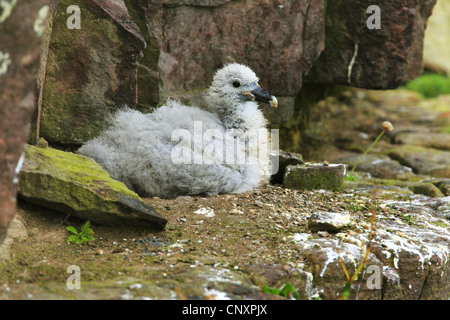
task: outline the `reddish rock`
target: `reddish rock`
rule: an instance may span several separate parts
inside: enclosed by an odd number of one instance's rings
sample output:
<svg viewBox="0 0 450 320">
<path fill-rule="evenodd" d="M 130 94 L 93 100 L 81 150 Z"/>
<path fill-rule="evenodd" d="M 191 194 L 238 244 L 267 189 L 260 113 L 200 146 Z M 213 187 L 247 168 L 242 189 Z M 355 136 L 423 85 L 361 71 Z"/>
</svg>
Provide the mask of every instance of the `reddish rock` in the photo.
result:
<svg viewBox="0 0 450 320">
<path fill-rule="evenodd" d="M 28 138 L 29 134 L 32 115 L 35 108 L 35 98 L 34 91 L 36 87 L 37 73 L 39 63 L 40 47 L 42 36 L 40 32 L 43 28 L 44 21 L 40 18 L 44 12 L 39 10 L 50 1 L 45 0 L 19 1 L 11 9 L 9 16 L 5 14 L 7 8 L 3 7 L 0 24 L 0 138 L 0 242 L 2 242 L 9 224 L 16 213 L 16 199 L 18 180 L 18 174 L 20 170 L 21 156 L 24 150 L 24 145 Z M 14 4 L 14 2 L 6 2 L 6 4 Z"/>
<path fill-rule="evenodd" d="M 237 62 L 249 65 L 260 77 L 262 86 L 268 88 L 277 95 L 286 96 L 296 95 L 301 88 L 303 75 L 317 58 L 323 49 L 324 43 L 323 25 L 324 21 L 324 1 L 315 1 L 307 0 L 278 2 L 273 0 L 257 1 L 169 1 L 171 7 L 164 7 L 161 20 L 163 33 L 163 41 L 161 51 L 160 69 L 163 85 L 161 89 L 165 92 L 203 88 L 209 84 L 212 74 L 230 58 Z M 187 6 L 181 4 L 192 4 Z"/>
</svg>

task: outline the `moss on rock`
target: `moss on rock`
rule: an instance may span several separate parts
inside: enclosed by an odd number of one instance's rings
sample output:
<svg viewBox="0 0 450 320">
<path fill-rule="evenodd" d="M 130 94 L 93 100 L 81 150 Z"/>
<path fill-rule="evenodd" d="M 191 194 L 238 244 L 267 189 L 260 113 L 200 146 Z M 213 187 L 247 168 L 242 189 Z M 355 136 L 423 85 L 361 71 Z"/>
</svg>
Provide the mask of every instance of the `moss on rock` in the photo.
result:
<svg viewBox="0 0 450 320">
<path fill-rule="evenodd" d="M 322 189 L 336 191 L 340 190 L 342 188 L 346 171 L 346 165 L 340 164 L 325 165 L 319 164 L 303 164 L 305 165 L 287 166 L 284 181 L 285 187 L 300 190 L 309 190 Z"/>
<path fill-rule="evenodd" d="M 107 225 L 121 225 L 125 224 L 161 228 L 165 226 L 167 220 L 157 213 L 155 209 L 145 204 L 137 194 L 127 188 L 123 183 L 112 179 L 109 174 L 90 158 L 79 155 L 50 148 L 40 148 L 29 145 L 26 148 L 25 162 L 21 174 L 19 186 L 19 196 L 29 202 L 83 219 Z"/>
<path fill-rule="evenodd" d="M 420 183 L 409 186 L 410 190 L 417 194 L 421 194 L 432 197 L 442 197 L 444 196 L 440 189 L 432 183 L 428 183 L 424 182 L 425 183 Z"/>
</svg>

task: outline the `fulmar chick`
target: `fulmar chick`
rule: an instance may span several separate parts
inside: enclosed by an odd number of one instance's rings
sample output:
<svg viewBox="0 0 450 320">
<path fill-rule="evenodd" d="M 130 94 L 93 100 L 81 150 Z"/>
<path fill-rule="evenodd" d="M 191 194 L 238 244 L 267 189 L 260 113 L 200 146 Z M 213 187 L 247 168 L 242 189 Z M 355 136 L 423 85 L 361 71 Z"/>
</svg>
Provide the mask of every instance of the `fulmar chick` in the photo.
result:
<svg viewBox="0 0 450 320">
<path fill-rule="evenodd" d="M 115 179 L 123 182 L 142 196 L 157 196 L 163 198 L 173 198 L 180 195 L 215 195 L 221 193 L 242 193 L 253 189 L 268 181 L 271 175 L 270 148 L 266 119 L 258 108 L 257 102 L 267 103 L 274 107 L 278 104 L 277 99 L 259 86 L 257 77 L 251 69 L 243 65 L 234 63 L 227 65 L 215 73 L 211 86 L 205 96 L 206 110 L 191 106 L 186 106 L 171 100 L 153 112 L 146 115 L 128 108 L 118 111 L 109 121 L 109 126 L 98 136 L 81 147 L 78 152 L 95 160 Z"/>
</svg>

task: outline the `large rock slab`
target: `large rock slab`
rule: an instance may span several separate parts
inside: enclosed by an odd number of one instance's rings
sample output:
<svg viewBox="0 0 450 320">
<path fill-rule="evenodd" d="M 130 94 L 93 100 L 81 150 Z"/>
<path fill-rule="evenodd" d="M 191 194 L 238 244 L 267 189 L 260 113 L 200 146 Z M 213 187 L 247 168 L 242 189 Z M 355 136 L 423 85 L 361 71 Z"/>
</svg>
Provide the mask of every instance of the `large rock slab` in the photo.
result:
<svg viewBox="0 0 450 320">
<path fill-rule="evenodd" d="M 324 17 L 325 1 L 317 1 L 305 0 L 280 2 L 272 0 L 259 1 L 247 0 L 243 1 L 164 1 L 168 6 L 163 9 L 161 20 L 163 35 L 159 68 L 163 82 L 162 91 L 192 90 L 208 86 L 212 75 L 229 57 L 237 62 L 249 65 L 261 79 L 261 85 L 278 96 L 294 96 L 300 91 L 303 76 L 320 54 L 324 46 Z"/>
<path fill-rule="evenodd" d="M 42 93 L 42 104 L 38 119 L 39 135 L 51 143 L 77 145 L 96 136 L 104 126 L 106 115 L 125 104 L 132 106 L 137 103 L 137 65 L 146 44 L 136 24 L 130 20 L 124 1 L 82 1 L 61 0 L 57 2 L 48 52 L 45 82 Z M 68 29 L 69 17 L 75 13 L 66 12 L 70 5 L 77 5 L 79 9 L 80 28 Z"/>
<path fill-rule="evenodd" d="M 390 158 L 396 160 L 402 164 L 412 168 L 415 173 L 423 174 L 443 178 L 450 178 L 450 152 L 441 150 L 410 145 L 400 145 L 392 149 L 389 153 Z"/>
<path fill-rule="evenodd" d="M 423 67 L 422 54 L 424 33 L 427 21 L 436 2 L 435 0 L 419 2 L 412 0 L 390 1 L 384 1 L 377 3 L 380 10 L 380 28 L 368 29 L 367 21 L 374 11 L 367 12 L 369 7 L 375 3 L 369 0 L 352 0 L 350 1 L 327 1 L 325 32 L 325 49 L 317 61 L 308 77 L 307 82 L 326 84 L 342 84 L 365 88 L 380 89 L 396 88 L 401 84 L 421 74 Z"/>
<path fill-rule="evenodd" d="M 303 76 L 320 54 L 324 46 L 323 24 L 325 1 L 304 0 L 280 5 L 276 0 L 257 2 L 248 0 L 239 2 L 226 0 L 216 1 L 184 1 L 142 0 L 96 1 L 80 0 L 75 3 L 68 0 L 59 0 L 56 6 L 46 68 L 46 79 L 41 96 L 42 104 L 37 119 L 38 136 L 42 136 L 52 144 L 77 146 L 96 136 L 105 124 L 105 116 L 125 104 L 145 112 L 162 103 L 170 96 L 185 92 L 189 98 L 209 86 L 213 73 L 224 64 L 231 60 L 249 65 L 260 77 L 262 86 L 269 88 L 282 100 L 284 96 L 294 97 L 300 90 Z M 65 11 L 71 4 L 80 7 L 81 29 L 69 29 L 66 24 L 71 14 Z"/>
<path fill-rule="evenodd" d="M 28 202 L 99 224 L 118 226 L 126 225 L 159 229 L 163 229 L 168 220 L 142 201 L 137 194 L 127 188 L 123 183 L 111 179 L 107 172 L 91 159 L 83 156 L 50 148 L 41 148 L 28 145 L 26 149 L 25 160 L 20 178 L 19 189 L 19 196 Z"/>
</svg>

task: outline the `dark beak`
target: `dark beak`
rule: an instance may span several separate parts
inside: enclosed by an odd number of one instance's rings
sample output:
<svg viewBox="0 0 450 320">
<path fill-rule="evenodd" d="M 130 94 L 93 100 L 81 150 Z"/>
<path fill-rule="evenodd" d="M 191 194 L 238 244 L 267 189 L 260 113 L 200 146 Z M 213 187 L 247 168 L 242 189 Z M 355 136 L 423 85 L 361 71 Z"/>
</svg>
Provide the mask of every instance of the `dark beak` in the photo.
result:
<svg viewBox="0 0 450 320">
<path fill-rule="evenodd" d="M 252 99 L 258 102 L 270 104 L 269 105 L 276 108 L 278 106 L 278 102 L 275 96 L 270 95 L 268 91 L 264 90 L 260 87 L 258 86 L 253 90 L 244 92 L 244 95 L 250 96 Z"/>
</svg>

